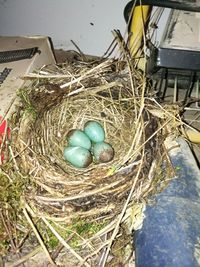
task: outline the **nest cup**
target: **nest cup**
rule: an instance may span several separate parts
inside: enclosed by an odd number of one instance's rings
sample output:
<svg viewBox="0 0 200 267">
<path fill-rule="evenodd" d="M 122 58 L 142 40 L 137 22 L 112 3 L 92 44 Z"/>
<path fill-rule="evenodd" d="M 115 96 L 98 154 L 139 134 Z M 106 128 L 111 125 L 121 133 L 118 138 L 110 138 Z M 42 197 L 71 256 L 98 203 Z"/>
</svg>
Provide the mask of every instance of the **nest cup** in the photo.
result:
<svg viewBox="0 0 200 267">
<path fill-rule="evenodd" d="M 33 177 L 38 187 L 35 193 L 28 196 L 38 213 L 45 213 L 54 220 L 63 219 L 84 218 L 99 217 L 103 215 L 116 214 L 118 213 L 123 199 L 127 194 L 132 183 L 134 168 L 127 168 L 133 162 L 134 158 L 129 158 L 134 135 L 136 134 L 135 123 L 135 99 L 132 92 L 124 79 L 127 75 L 117 77 L 117 81 L 113 83 L 113 74 L 110 70 L 111 63 L 109 63 L 109 68 L 105 70 L 103 74 L 91 76 L 84 81 L 88 88 L 92 83 L 92 90 L 83 90 L 79 93 L 72 93 L 78 89 L 72 88 L 70 93 L 66 93 L 54 91 L 51 95 L 46 91 L 46 87 L 42 84 L 38 83 L 31 88 L 28 95 L 30 102 L 33 105 L 37 115 L 32 119 L 26 115 L 21 119 L 17 142 L 20 150 L 24 148 L 21 158 L 21 162 L 23 169 Z M 99 122 L 104 128 L 106 137 L 105 141 L 111 144 L 115 152 L 115 157 L 111 162 L 98 164 L 93 163 L 86 168 L 82 169 L 78 169 L 72 166 L 65 161 L 63 155 L 63 149 L 67 144 L 66 137 L 68 132 L 72 129 L 83 129 L 86 122 L 91 120 Z M 28 142 L 30 149 L 24 149 Z M 44 106 L 44 99 L 48 104 Z M 76 72 L 81 70 L 76 67 Z M 122 169 L 126 166 L 126 172 Z M 136 143 L 140 143 L 139 139 Z M 138 82 L 141 82 L 138 77 Z"/>
</svg>

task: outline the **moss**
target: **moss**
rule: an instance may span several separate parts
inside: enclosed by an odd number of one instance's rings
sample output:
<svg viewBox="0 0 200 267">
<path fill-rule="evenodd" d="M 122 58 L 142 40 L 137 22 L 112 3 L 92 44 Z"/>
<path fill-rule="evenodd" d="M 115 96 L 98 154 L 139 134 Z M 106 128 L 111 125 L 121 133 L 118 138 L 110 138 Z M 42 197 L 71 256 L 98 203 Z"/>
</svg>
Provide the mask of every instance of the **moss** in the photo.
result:
<svg viewBox="0 0 200 267">
<path fill-rule="evenodd" d="M 20 99 L 21 103 L 23 107 L 23 110 L 24 114 L 29 116 L 30 114 L 35 120 L 37 113 L 36 109 L 31 101 L 29 96 L 30 92 L 30 89 L 26 88 L 22 88 L 18 90 L 17 95 Z"/>
<path fill-rule="evenodd" d="M 57 247 L 58 243 L 59 245 L 59 241 L 53 234 L 49 239 L 48 243 L 48 247 L 52 250 Z"/>
<path fill-rule="evenodd" d="M 35 186 L 31 179 L 27 176 L 23 176 L 17 173 L 12 171 L 12 177 L 8 178 L 8 177 L 4 172 L 0 170 L 0 201 L 3 212 L 8 214 L 11 227 L 12 239 L 15 240 L 19 240 L 23 237 L 24 233 L 20 231 L 16 231 L 15 227 L 17 224 L 27 229 L 30 228 L 22 213 L 21 199 L 30 187 L 33 191 Z M 60 235 L 63 239 L 67 240 L 72 233 L 74 233 L 73 238 L 69 242 L 70 246 L 71 246 L 75 249 L 79 248 L 82 241 L 84 239 L 90 238 L 92 236 L 102 229 L 109 221 L 93 222 L 87 221 L 83 219 L 75 219 L 70 225 L 66 224 L 57 224 L 50 222 L 51 224 Z M 57 238 L 46 225 L 42 221 L 35 217 L 34 222 L 45 243 L 50 250 L 53 250 L 59 243 Z M 5 254 L 9 247 L 10 237 L 6 233 L 4 225 L 0 221 L 0 253 L 1 255 Z M 8 168 L 10 166 L 5 166 Z"/>
<path fill-rule="evenodd" d="M 88 238 L 93 235 L 99 231 L 106 225 L 106 221 L 100 223 L 98 222 L 89 222 L 82 220 L 77 220 L 79 221 L 75 221 L 72 225 L 72 230 L 76 231 L 78 234 L 86 238 Z"/>
<path fill-rule="evenodd" d="M 103 229 L 108 222 L 108 220 L 103 221 L 99 222 L 90 222 L 83 220 L 74 220 L 74 221 L 70 227 L 69 226 L 69 231 L 71 232 L 75 232 L 76 234 L 72 240 L 70 241 L 70 245 L 74 248 L 78 248 L 83 239 L 87 239 L 91 237 L 101 230 L 102 229 Z M 80 238 L 79 236 L 81 236 L 81 240 Z"/>
<path fill-rule="evenodd" d="M 0 238 L 0 254 L 1 256 L 5 256 L 9 248 L 9 242 L 10 241 L 6 240 L 1 239 L 1 236 Z"/>
<path fill-rule="evenodd" d="M 23 229 L 27 227 L 27 222 L 23 219 L 21 202 L 21 198 L 24 194 L 29 186 L 33 184 L 27 176 L 23 176 L 17 173 L 12 172 L 12 176 L 9 178 L 9 170 L 11 168 L 8 163 L 7 165 L 3 165 L 2 169 L 0 171 L 0 203 L 1 207 L 0 228 L 0 254 L 2 255 L 6 252 L 9 247 L 11 237 L 14 240 L 19 240 L 23 237 L 24 233 L 21 231 L 17 230 L 16 225 L 20 225 Z M 5 227 L 5 223 L 10 232 L 10 236 L 9 236 Z M 6 173 L 5 168 L 7 171 Z"/>
<path fill-rule="evenodd" d="M 8 178 L 8 177 L 0 172 L 0 202 L 6 204 L 10 206 L 15 210 L 16 210 L 20 209 L 19 202 L 20 204 L 20 199 L 26 188 L 32 184 L 28 176 L 22 176 L 19 174 L 15 174 L 15 176 L 10 178 L 13 180 L 11 182 Z"/>
<path fill-rule="evenodd" d="M 68 243 L 73 249 L 77 249 L 81 246 L 81 242 L 85 239 L 89 238 L 95 234 L 103 228 L 108 222 L 106 221 L 98 223 L 99 222 L 88 222 L 84 220 L 78 220 L 73 222 L 73 223 L 69 225 L 62 224 L 56 224 L 52 222 L 50 222 L 50 223 L 63 239 L 66 240 L 73 234 L 71 233 L 75 234 L 73 236 Z M 39 231 L 40 232 L 44 242 L 49 249 L 52 250 L 59 244 L 59 242 L 57 238 L 45 224 L 41 221 L 37 224 L 37 227 Z"/>
</svg>

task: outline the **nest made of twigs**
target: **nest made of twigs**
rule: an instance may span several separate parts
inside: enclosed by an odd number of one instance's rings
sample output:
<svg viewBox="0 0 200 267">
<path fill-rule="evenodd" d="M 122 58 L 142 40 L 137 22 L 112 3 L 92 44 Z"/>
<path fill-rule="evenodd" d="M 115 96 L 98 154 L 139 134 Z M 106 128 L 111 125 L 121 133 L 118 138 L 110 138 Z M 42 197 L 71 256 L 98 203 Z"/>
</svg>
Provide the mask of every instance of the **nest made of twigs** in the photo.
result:
<svg viewBox="0 0 200 267">
<path fill-rule="evenodd" d="M 20 242 L 20 248 L 32 230 L 48 259 L 54 266 L 61 243 L 67 251 L 67 263 L 70 255 L 74 258 L 69 262 L 69 266 L 98 266 L 107 266 L 107 259 L 113 244 L 119 242 L 122 255 L 133 255 L 132 246 L 127 254 L 127 236 L 132 240 L 132 232 L 142 226 L 144 207 L 149 195 L 153 195 L 165 187 L 173 170 L 163 147 L 163 141 L 169 132 L 175 131 L 180 120 L 176 117 L 178 113 L 176 109 L 171 112 L 171 106 L 166 108 L 162 106 L 154 99 L 149 91 L 150 86 L 144 74 L 133 67 L 130 60 L 126 54 L 125 61 L 112 59 L 101 59 L 90 62 L 76 61 L 60 65 L 47 66 L 23 77 L 27 80 L 26 86 L 19 90 L 18 94 L 20 99 L 18 108 L 9 120 L 12 131 L 12 138 L 4 143 L 8 146 L 7 160 L 3 166 L 1 173 L 4 177 L 2 190 L 3 210 L 2 217 L 8 213 L 8 202 L 11 210 L 17 211 L 17 227 L 23 230 L 23 236 Z M 94 120 L 100 122 L 106 131 L 106 141 L 112 145 L 115 151 L 115 157 L 111 162 L 101 164 L 93 162 L 89 167 L 82 169 L 75 168 L 65 161 L 63 155 L 64 148 L 67 144 L 66 135 L 72 128 L 81 129 L 87 120 Z M 56 256 L 52 256 L 51 242 L 56 240 L 60 242 L 54 251 Z M 122 229 L 126 230 L 126 235 L 120 233 Z M 16 233 L 16 225 L 12 229 Z M 13 220 L 11 215 L 9 225 Z M 85 227 L 90 227 L 84 232 Z M 8 235 L 9 241 L 11 229 Z M 123 235 L 124 241 L 120 240 Z"/>
<path fill-rule="evenodd" d="M 141 96 L 136 94 L 140 89 L 142 93 L 143 77 L 137 70 L 132 73 L 132 82 L 130 78 L 130 71 L 125 66 L 124 62 L 113 60 L 107 60 L 102 62 L 84 63 L 74 63 L 70 65 L 51 67 L 41 70 L 46 75 L 33 74 L 34 80 L 21 94 L 23 106 L 20 112 L 19 128 L 15 142 L 20 158 L 20 167 L 33 178 L 38 187 L 36 191 L 30 193 L 28 197 L 38 214 L 45 214 L 55 220 L 63 220 L 83 217 L 84 218 L 108 216 L 118 214 L 124 198 L 129 192 L 142 155 L 142 145 L 145 141 L 155 130 L 157 126 L 148 112 L 141 109 Z M 66 135 L 70 129 L 83 129 L 83 125 L 90 120 L 99 121 L 105 129 L 106 139 L 113 147 L 115 151 L 115 157 L 111 162 L 100 164 L 91 164 L 88 168 L 82 169 L 74 168 L 63 159 L 63 150 L 66 145 Z M 153 149 L 148 151 L 148 161 L 146 165 L 150 164 L 151 152 L 153 158 Z M 148 87 L 145 83 L 145 91 Z"/>
</svg>

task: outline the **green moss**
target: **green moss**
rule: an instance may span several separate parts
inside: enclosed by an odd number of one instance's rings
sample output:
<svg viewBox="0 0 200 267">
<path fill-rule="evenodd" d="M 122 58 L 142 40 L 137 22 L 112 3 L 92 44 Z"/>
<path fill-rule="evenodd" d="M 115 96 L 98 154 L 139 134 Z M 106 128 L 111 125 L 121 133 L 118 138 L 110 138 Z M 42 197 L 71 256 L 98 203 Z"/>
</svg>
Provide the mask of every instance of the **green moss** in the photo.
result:
<svg viewBox="0 0 200 267">
<path fill-rule="evenodd" d="M 87 239 L 91 237 L 105 227 L 105 225 L 109 222 L 106 220 L 99 222 L 90 222 L 83 220 L 75 220 L 69 228 L 71 231 L 77 233 L 74 237 L 70 242 L 70 246 L 74 248 L 78 248 L 80 245 L 83 239 Z"/>
<path fill-rule="evenodd" d="M 49 239 L 48 243 L 48 247 L 52 250 L 57 247 L 58 243 L 59 245 L 59 241 L 53 234 Z"/>
<path fill-rule="evenodd" d="M 19 224 L 23 226 L 28 229 L 29 227 L 22 213 L 21 198 L 24 194 L 26 192 L 27 188 L 31 186 L 32 190 L 35 188 L 33 183 L 28 176 L 23 176 L 19 174 L 15 173 L 14 177 L 10 177 L 10 179 L 4 174 L 0 170 L 0 199 L 1 205 L 4 210 L 9 213 L 9 218 L 13 226 Z M 73 238 L 69 242 L 70 246 L 71 246 L 75 249 L 79 248 L 82 241 L 92 236 L 102 229 L 108 222 L 106 221 L 96 222 L 92 222 L 81 219 L 75 219 L 70 225 L 66 224 L 57 224 L 50 222 L 51 224 L 64 240 L 67 240 L 72 233 L 74 233 Z M 34 222 L 44 242 L 50 250 L 53 250 L 59 243 L 58 239 L 44 223 L 44 222 L 35 217 Z M 0 250 L 3 250 L 1 254 L 8 249 L 9 239 L 7 235 L 5 239 L 5 235 L 5 229 L 3 225 L 0 225 L 0 236 L 4 237 L 4 238 L 0 239 Z M 12 237 L 19 240 L 23 237 L 23 233 L 18 231 L 17 232 L 13 229 Z"/>
<path fill-rule="evenodd" d="M 9 241 L 7 240 L 5 240 L 0 237 L 0 254 L 1 256 L 5 256 L 9 248 Z"/>
<path fill-rule="evenodd" d="M 22 214 L 21 199 L 28 187 L 33 184 L 27 176 L 23 176 L 13 171 L 11 173 L 11 167 L 8 162 L 8 164 L 3 166 L 0 170 L 0 197 L 1 213 L 9 229 L 11 236 L 9 237 L 3 222 L 0 217 L 0 254 L 3 255 L 9 247 L 10 241 L 10 237 L 14 240 L 19 240 L 23 237 L 24 233 L 16 229 L 16 225 L 20 225 L 23 229 L 27 227 L 27 223 Z M 10 180 L 8 177 L 10 173 Z"/>
<path fill-rule="evenodd" d="M 101 223 L 95 222 L 88 222 L 84 220 L 78 220 L 73 222 L 73 223 L 69 225 L 62 224 L 56 224 L 52 222 L 49 222 L 52 226 L 59 234 L 64 240 L 66 240 L 70 237 L 72 233 L 74 234 L 72 238 L 68 241 L 69 245 L 74 249 L 78 249 L 80 246 L 83 240 L 89 238 L 95 234 L 103 228 L 108 222 L 107 221 L 99 222 Z M 55 248 L 59 243 L 58 239 L 57 238 L 51 231 L 41 220 L 37 225 L 37 227 L 47 247 L 51 250 Z"/>
<path fill-rule="evenodd" d="M 17 95 L 20 99 L 23 105 L 24 104 L 26 106 L 30 106 L 31 104 L 29 97 L 30 91 L 30 89 L 26 88 L 21 88 L 17 91 Z"/>
<path fill-rule="evenodd" d="M 78 234 L 84 237 L 84 238 L 88 238 L 90 237 L 99 231 L 106 225 L 106 221 L 101 222 L 90 222 L 82 220 L 77 220 L 79 221 L 74 221 L 74 222 L 71 227 L 72 227 L 72 230 L 76 232 Z"/>
<path fill-rule="evenodd" d="M 26 88 L 22 88 L 18 90 L 17 95 L 20 98 L 21 104 L 22 102 L 24 114 L 29 116 L 31 115 L 35 120 L 37 113 L 36 109 L 31 101 L 29 96 L 30 92 L 30 89 Z"/>
<path fill-rule="evenodd" d="M 19 208 L 20 199 L 25 190 L 26 190 L 27 186 L 31 186 L 29 185 L 32 184 L 28 176 L 22 176 L 19 174 L 15 174 L 15 176 L 10 178 L 13 180 L 11 181 L 9 180 L 7 176 L 0 172 L 0 201 L 1 203 L 5 203 L 10 206 L 15 210 L 17 211 L 20 207 Z"/>
</svg>

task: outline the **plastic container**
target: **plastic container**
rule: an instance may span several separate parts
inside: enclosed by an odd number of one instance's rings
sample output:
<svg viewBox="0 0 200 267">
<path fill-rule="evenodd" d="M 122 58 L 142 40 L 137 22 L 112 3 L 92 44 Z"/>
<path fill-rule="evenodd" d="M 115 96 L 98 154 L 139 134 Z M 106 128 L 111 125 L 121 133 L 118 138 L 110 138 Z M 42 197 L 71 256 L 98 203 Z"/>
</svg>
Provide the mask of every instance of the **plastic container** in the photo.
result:
<svg viewBox="0 0 200 267">
<path fill-rule="evenodd" d="M 188 145 L 183 139 L 179 139 L 175 142 L 170 139 L 166 144 L 173 165 L 177 171 L 177 176 L 170 182 L 168 187 L 154 198 L 153 204 L 146 207 L 145 214 L 145 218 L 141 229 L 136 231 L 134 236 L 136 251 L 136 267 L 195 267 L 200 266 L 200 171 L 192 153 Z"/>
</svg>

